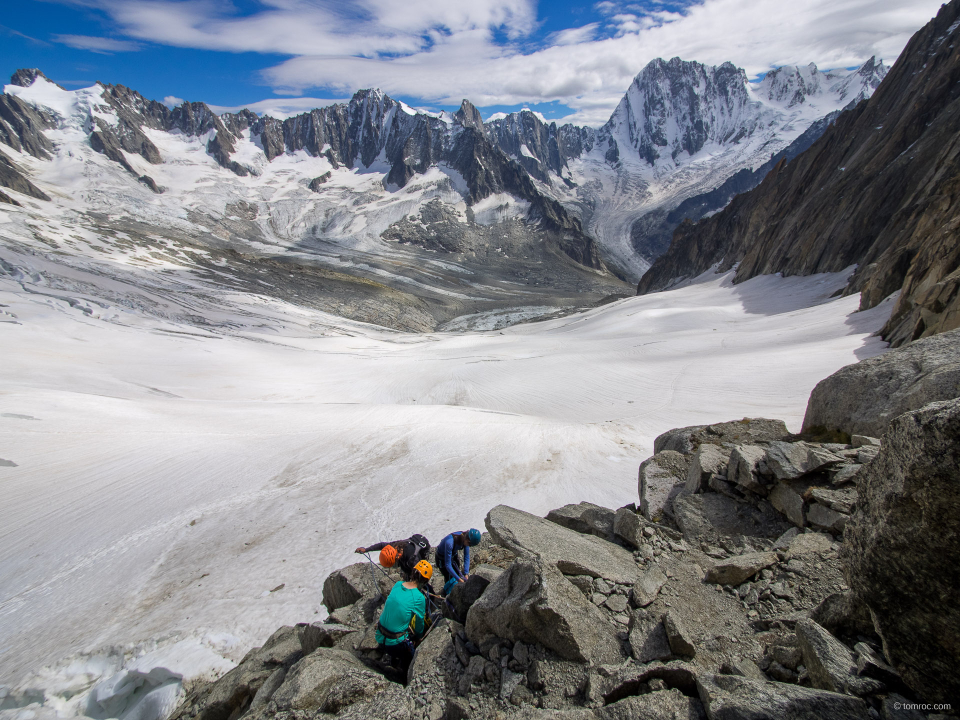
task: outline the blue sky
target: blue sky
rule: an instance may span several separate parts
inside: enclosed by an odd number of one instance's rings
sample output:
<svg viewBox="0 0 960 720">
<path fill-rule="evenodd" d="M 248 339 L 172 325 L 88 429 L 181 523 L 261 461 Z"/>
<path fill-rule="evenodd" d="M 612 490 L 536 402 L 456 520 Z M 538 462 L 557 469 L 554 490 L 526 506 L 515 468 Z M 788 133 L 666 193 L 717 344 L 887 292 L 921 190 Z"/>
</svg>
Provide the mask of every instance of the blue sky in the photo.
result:
<svg viewBox="0 0 960 720">
<path fill-rule="evenodd" d="M 939 0 L 717 0 L 666 2 L 658 0 L 586 2 L 515 0 L 147 0 L 28 0 L 7 4 L 0 27 L 0 72 L 7 76 L 18 67 L 38 67 L 69 90 L 99 81 L 128 85 L 150 98 L 200 100 L 224 108 L 249 105 L 258 110 L 290 112 L 348 97 L 361 87 L 378 87 L 418 108 L 454 108 L 466 96 L 485 114 L 531 106 L 549 118 L 598 125 L 605 121 L 637 72 L 652 58 L 678 56 L 715 65 L 729 59 L 754 77 L 778 65 L 816 62 L 821 69 L 858 65 L 874 54 L 891 64 L 909 37 L 939 8 Z"/>
</svg>

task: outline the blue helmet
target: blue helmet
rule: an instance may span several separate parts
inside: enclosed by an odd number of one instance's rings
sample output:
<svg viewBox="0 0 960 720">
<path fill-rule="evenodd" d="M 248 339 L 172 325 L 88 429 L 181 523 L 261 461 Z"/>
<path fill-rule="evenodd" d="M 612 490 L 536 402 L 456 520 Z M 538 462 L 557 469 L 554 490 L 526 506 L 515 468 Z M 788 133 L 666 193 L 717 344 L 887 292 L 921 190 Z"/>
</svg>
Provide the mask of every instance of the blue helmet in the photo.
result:
<svg viewBox="0 0 960 720">
<path fill-rule="evenodd" d="M 467 535 L 468 544 L 471 546 L 477 546 L 481 541 L 481 534 L 479 530 L 474 528 L 475 529 L 470 529 Z"/>
</svg>

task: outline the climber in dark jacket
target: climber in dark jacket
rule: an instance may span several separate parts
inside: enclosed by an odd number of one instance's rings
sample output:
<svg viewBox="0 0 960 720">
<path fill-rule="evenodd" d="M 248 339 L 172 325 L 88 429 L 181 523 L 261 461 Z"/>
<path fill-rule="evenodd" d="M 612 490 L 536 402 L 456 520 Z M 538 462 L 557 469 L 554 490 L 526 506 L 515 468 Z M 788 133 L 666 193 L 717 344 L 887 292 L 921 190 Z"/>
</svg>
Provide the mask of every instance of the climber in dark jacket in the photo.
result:
<svg viewBox="0 0 960 720">
<path fill-rule="evenodd" d="M 405 578 L 409 578 L 414 566 L 421 560 L 426 560 L 431 547 L 429 542 L 423 535 L 415 534 L 408 539 L 389 542 L 382 542 L 366 547 L 359 547 L 354 551 L 359 554 L 375 551 L 384 551 L 389 545 L 395 549 L 396 562 Z M 387 567 L 392 567 L 393 563 L 388 560 L 391 554 L 381 553 L 381 564 Z"/>
<path fill-rule="evenodd" d="M 470 547 L 478 545 L 481 540 L 481 532 L 475 528 L 468 531 L 451 533 L 443 538 L 437 546 L 435 556 L 435 563 L 443 575 L 445 581 L 444 585 L 443 594 L 447 594 L 457 582 L 465 581 L 469 575 L 470 563 Z M 462 563 L 459 556 L 461 553 L 463 558 Z"/>
</svg>

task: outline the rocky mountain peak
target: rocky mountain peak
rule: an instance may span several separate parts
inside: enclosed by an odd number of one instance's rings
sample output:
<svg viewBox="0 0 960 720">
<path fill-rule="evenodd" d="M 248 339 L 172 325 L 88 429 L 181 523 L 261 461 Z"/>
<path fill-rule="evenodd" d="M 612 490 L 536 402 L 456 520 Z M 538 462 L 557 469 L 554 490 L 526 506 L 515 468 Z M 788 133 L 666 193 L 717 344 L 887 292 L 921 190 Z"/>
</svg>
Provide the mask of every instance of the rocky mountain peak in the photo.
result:
<svg viewBox="0 0 960 720">
<path fill-rule="evenodd" d="M 736 141 L 752 130 L 750 106 L 752 102 L 746 90 L 745 72 L 728 62 L 718 66 L 708 66 L 695 61 L 684 61 L 676 57 L 668 61 L 658 58 L 652 61 L 638 74 L 608 122 L 601 130 L 601 134 L 616 142 L 621 158 L 627 148 L 632 148 L 644 162 L 654 165 L 662 158 L 676 159 L 685 152 L 692 156 L 711 141 L 723 144 Z"/>
<path fill-rule="evenodd" d="M 454 116 L 456 121 L 465 127 L 472 127 L 482 132 L 484 126 L 481 114 L 473 104 L 464 98 L 459 109 Z"/>
<path fill-rule="evenodd" d="M 756 93 L 759 99 L 780 105 L 788 109 L 804 104 L 810 99 L 831 95 L 839 102 L 856 103 L 870 96 L 885 76 L 888 70 L 881 61 L 877 62 L 875 57 L 872 57 L 855 71 L 820 71 L 814 63 L 804 66 L 782 66 L 768 72 L 757 86 Z"/>
<path fill-rule="evenodd" d="M 48 79 L 43 72 L 37 68 L 22 68 L 15 71 L 11 77 L 10 84 L 25 87 L 30 87 L 36 80 L 39 77 L 55 85 L 61 89 L 65 89 L 61 86 Z"/>
</svg>

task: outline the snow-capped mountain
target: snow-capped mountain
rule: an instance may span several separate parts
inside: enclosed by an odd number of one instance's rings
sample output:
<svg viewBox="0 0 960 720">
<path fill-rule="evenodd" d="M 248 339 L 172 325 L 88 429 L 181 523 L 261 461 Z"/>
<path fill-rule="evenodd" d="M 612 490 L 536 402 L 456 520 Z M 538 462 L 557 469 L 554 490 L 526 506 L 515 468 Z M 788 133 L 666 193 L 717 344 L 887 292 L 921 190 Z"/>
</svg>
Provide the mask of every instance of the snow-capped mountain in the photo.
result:
<svg viewBox="0 0 960 720">
<path fill-rule="evenodd" d="M 529 175 L 485 137 L 478 111 L 466 101 L 456 114 L 432 115 L 415 111 L 376 90 L 359 91 L 351 101 L 281 120 L 245 111 L 218 115 L 200 101 L 169 108 L 123 86 L 103 85 L 68 92 L 35 71 L 22 71 L 0 96 L 0 181 L 33 218 L 20 215 L 7 233 L 28 245 L 37 243 L 39 221 L 58 248 L 81 226 L 95 236 L 123 234 L 148 247 L 162 238 L 196 249 L 188 266 L 197 272 L 218 272 L 210 262 L 229 262 L 238 283 L 267 282 L 275 294 L 309 296 L 318 307 L 349 317 L 405 329 L 432 329 L 459 316 L 508 311 L 512 319 L 541 316 L 631 292 L 629 286 L 606 270 L 597 247 L 559 202 L 540 191 Z M 297 264 L 299 275 L 260 261 L 266 258 Z M 320 273 L 326 280 L 299 285 L 291 279 Z M 273 266 L 277 277 L 260 277 Z"/>
<path fill-rule="evenodd" d="M 123 86 L 100 84 L 73 92 L 60 88 L 37 71 L 18 71 L 0 97 L 0 183 L 12 192 L 5 198 L 34 208 L 53 235 L 68 237 L 67 226 L 86 225 L 94 235 L 125 233 L 142 242 L 149 234 L 189 245 L 236 265 L 234 277 L 248 283 L 264 271 L 252 265 L 265 255 L 336 273 L 337 281 L 292 289 L 288 273 L 278 272 L 275 293 L 309 292 L 318 306 L 346 316 L 403 328 L 432 329 L 459 316 L 509 310 L 512 317 L 575 306 L 631 291 L 628 285 L 609 273 L 604 259 L 633 281 L 662 250 L 676 222 L 718 210 L 736 193 L 754 186 L 774 154 L 786 153 L 802 134 L 822 131 L 825 116 L 871 93 L 887 69 L 872 60 L 856 71 L 821 73 L 813 67 L 781 68 L 754 85 L 730 62 L 716 67 L 676 59 L 651 61 L 637 76 L 608 122 L 600 130 L 545 122 L 535 112 L 521 111 L 486 123 L 467 100 L 455 114 L 419 112 L 377 90 L 360 90 L 350 101 L 281 120 L 248 112 L 217 114 L 201 101 L 170 108 Z M 19 230 L 25 242 L 36 237 L 36 224 L 23 220 Z M 192 269 L 210 273 L 209 258 L 198 252 Z"/>
<path fill-rule="evenodd" d="M 755 133 L 762 114 L 750 99 L 745 72 L 728 62 L 716 67 L 673 59 L 668 62 L 660 59 L 650 62 L 634 80 L 608 122 L 601 129 L 599 136 L 601 145 L 606 141 L 608 160 L 627 162 L 637 156 L 651 166 L 664 164 L 668 159 L 676 163 L 681 153 L 692 158 L 709 143 L 721 146 L 736 144 Z"/>
<path fill-rule="evenodd" d="M 803 67 L 783 67 L 768 73 L 760 83 L 748 83 L 745 72 L 728 62 L 715 67 L 675 58 L 669 61 L 655 59 L 637 75 L 608 122 L 598 130 L 543 124 L 535 114 L 525 110 L 487 124 L 487 135 L 547 187 L 541 187 L 581 217 L 588 234 L 596 238 L 609 258 L 629 275 L 638 277 L 664 248 L 635 227 L 638 220 L 656 210 L 665 213 L 685 201 L 713 191 L 740 171 L 755 171 L 800 138 L 818 121 L 871 95 L 888 70 L 873 58 L 856 70 L 820 72 L 813 64 Z M 720 192 L 723 204 L 695 203 L 704 213 L 719 210 L 732 195 Z M 751 188 L 737 185 L 737 193 Z M 804 138 L 804 148 L 815 138 Z"/>
</svg>

